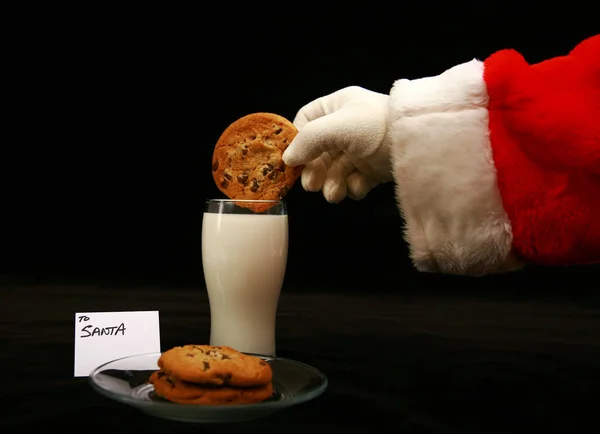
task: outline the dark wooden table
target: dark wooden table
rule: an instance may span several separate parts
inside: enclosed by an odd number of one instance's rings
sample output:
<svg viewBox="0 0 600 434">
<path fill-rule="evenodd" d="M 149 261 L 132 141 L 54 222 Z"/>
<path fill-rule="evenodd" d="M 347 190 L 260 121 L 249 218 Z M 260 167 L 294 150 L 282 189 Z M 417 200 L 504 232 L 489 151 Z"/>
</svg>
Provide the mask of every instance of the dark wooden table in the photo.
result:
<svg viewBox="0 0 600 434">
<path fill-rule="evenodd" d="M 22 284 L 3 282 L 0 294 L 0 364 L 3 372 L 1 433 L 13 433 L 27 430 L 69 432 L 207 433 L 218 432 L 305 433 L 317 432 L 362 433 L 385 426 L 397 433 L 570 433 L 598 432 L 598 391 L 600 387 L 600 300 L 596 297 L 579 299 L 534 297 L 518 300 L 500 297 L 459 295 L 446 290 L 408 294 L 385 292 L 304 291 L 285 287 L 281 297 L 278 321 L 278 355 L 314 365 L 329 377 L 328 391 L 316 399 L 263 419 L 242 424 L 198 425 L 156 419 L 95 393 L 84 378 L 73 378 L 73 313 L 85 311 L 160 310 L 162 349 L 180 344 L 207 342 L 209 334 L 209 308 L 204 288 L 187 288 L 149 285 L 121 287 L 107 284 Z"/>
</svg>

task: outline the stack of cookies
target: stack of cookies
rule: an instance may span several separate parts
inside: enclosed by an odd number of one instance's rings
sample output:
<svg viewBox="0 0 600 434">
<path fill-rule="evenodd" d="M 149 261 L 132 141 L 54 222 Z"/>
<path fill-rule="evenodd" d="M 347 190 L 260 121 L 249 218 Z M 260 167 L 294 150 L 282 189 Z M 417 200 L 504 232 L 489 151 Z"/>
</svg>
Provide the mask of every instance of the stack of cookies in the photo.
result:
<svg viewBox="0 0 600 434">
<path fill-rule="evenodd" d="M 224 346 L 196 345 L 186 345 L 173 348 L 163 353 L 158 360 L 159 369 L 151 374 L 149 381 L 154 387 L 156 395 L 166 400 L 177 403 L 186 404 L 220 405 L 225 404 L 250 404 L 265 401 L 273 395 L 272 372 L 271 366 L 261 358 L 241 353 L 232 348 Z"/>
</svg>

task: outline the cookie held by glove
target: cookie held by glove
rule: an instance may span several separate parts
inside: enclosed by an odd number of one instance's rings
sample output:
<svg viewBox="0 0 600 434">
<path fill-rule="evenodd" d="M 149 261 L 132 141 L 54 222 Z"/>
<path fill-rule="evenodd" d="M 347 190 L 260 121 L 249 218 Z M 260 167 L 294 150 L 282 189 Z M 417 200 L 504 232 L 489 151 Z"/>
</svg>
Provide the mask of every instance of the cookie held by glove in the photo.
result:
<svg viewBox="0 0 600 434">
<path fill-rule="evenodd" d="M 212 172 L 215 183 L 221 192 L 231 199 L 248 200 L 281 200 L 287 193 L 299 177 L 302 171 L 302 166 L 290 167 L 285 165 L 282 159 L 283 153 L 291 143 L 298 131 L 292 122 L 277 114 L 260 112 L 247 115 L 230 124 L 221 135 L 215 146 L 212 161 Z M 240 201 L 241 206 L 245 205 Z"/>
</svg>

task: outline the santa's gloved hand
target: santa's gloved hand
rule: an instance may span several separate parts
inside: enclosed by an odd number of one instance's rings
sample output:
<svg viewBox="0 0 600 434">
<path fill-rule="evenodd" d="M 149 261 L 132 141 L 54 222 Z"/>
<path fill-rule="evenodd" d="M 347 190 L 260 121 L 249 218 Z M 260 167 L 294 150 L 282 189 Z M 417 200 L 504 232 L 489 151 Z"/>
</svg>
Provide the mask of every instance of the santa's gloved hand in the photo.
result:
<svg viewBox="0 0 600 434">
<path fill-rule="evenodd" d="M 389 152 L 388 115 L 388 95 L 377 93 L 358 87 L 347 87 L 329 95 L 316 99 L 299 110 L 293 121 L 299 132 L 283 155 L 284 162 L 290 166 L 305 165 L 301 177 L 303 188 L 308 191 L 321 191 L 328 202 L 335 203 L 339 202 L 347 196 L 356 200 L 362 199 L 376 185 L 393 180 Z"/>
</svg>

